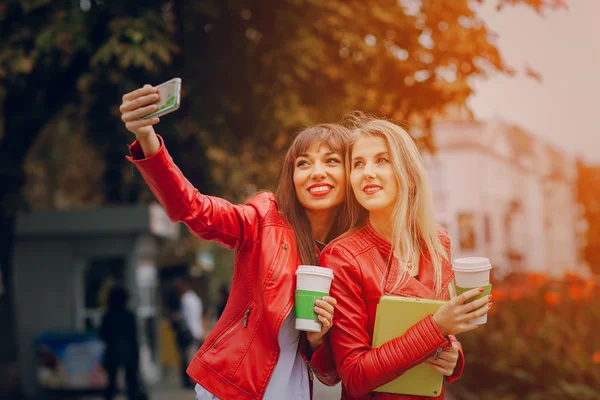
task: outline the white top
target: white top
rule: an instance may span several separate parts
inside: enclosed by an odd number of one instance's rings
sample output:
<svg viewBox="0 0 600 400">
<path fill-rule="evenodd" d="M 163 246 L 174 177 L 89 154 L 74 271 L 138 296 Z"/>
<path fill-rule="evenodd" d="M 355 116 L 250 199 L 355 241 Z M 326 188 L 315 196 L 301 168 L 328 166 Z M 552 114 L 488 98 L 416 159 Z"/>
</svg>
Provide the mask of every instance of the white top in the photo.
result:
<svg viewBox="0 0 600 400">
<path fill-rule="evenodd" d="M 197 340 L 201 340 L 204 336 L 202 320 L 203 306 L 200 297 L 192 290 L 187 290 L 181 298 L 181 308 L 183 317 L 193 337 Z"/>
<path fill-rule="evenodd" d="M 283 323 L 279 332 L 278 341 L 280 348 L 280 355 L 264 394 L 263 400 L 279 400 L 283 399 L 298 400 L 310 399 L 310 391 L 307 367 L 298 351 L 300 332 L 295 329 L 295 313 L 293 309 Z M 220 400 L 200 385 L 196 385 L 196 400 Z"/>
</svg>

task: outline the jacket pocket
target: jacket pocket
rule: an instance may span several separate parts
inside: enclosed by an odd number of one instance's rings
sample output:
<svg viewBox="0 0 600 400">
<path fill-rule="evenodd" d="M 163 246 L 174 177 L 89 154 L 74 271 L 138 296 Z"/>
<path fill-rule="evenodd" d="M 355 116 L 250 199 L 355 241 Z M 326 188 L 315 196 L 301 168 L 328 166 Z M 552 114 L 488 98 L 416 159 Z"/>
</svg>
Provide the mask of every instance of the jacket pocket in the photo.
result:
<svg viewBox="0 0 600 400">
<path fill-rule="evenodd" d="M 280 249 L 278 255 L 275 260 L 275 264 L 272 275 L 271 274 L 270 282 L 275 282 L 278 278 L 281 273 L 288 258 L 288 252 L 289 246 L 285 241 L 280 245 Z"/>
<path fill-rule="evenodd" d="M 247 328 L 248 324 L 248 320 L 251 313 L 251 309 L 249 307 L 244 313 L 242 318 L 241 318 L 232 326 L 223 332 L 213 343 L 212 347 L 217 348 L 221 344 L 226 341 L 235 334 L 238 330 Z"/>
</svg>

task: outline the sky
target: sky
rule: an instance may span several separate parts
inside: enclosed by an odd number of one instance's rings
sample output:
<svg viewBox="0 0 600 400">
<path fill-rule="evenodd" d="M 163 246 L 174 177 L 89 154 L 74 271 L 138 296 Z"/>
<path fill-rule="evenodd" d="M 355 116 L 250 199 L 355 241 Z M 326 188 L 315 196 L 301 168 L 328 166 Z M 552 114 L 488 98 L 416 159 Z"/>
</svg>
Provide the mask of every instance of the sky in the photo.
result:
<svg viewBox="0 0 600 400">
<path fill-rule="evenodd" d="M 481 7 L 480 14 L 490 29 L 498 35 L 496 42 L 506 62 L 518 70 L 519 74 L 513 77 L 495 75 L 487 80 L 477 80 L 473 82 L 475 93 L 468 102 L 476 117 L 482 120 L 500 119 L 515 123 L 536 136 L 573 156 L 579 156 L 589 163 L 600 164 L 600 0 L 568 0 L 569 10 L 547 11 L 544 16 L 540 16 L 525 6 L 507 7 L 500 12 L 496 11 L 491 0 Z M 525 77 L 523 71 L 527 65 L 542 75 L 542 82 Z"/>
</svg>

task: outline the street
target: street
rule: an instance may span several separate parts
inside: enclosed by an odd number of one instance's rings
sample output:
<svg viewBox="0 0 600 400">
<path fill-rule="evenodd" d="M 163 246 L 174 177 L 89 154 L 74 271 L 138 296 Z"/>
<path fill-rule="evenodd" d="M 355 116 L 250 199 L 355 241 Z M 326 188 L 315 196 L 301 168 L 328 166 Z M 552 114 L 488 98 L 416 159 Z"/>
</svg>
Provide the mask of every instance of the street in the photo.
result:
<svg viewBox="0 0 600 400">
<path fill-rule="evenodd" d="M 180 387 L 177 380 L 169 377 L 162 382 L 152 387 L 150 391 L 151 396 L 150 397 L 151 400 L 192 400 L 195 398 L 193 390 L 188 389 L 184 389 Z M 314 393 L 314 400 L 336 400 L 340 399 L 341 386 L 329 387 L 323 385 L 319 382 L 315 382 Z M 117 399 L 120 400 L 126 400 L 123 396 Z"/>
<path fill-rule="evenodd" d="M 157 384 L 150 389 L 150 400 L 192 400 L 195 398 L 193 390 L 188 389 L 184 389 L 179 386 L 178 381 L 174 376 L 167 376 L 162 382 Z M 328 387 L 315 380 L 314 392 L 314 396 L 313 400 L 340 400 L 341 384 L 334 387 Z M 445 400 L 452 400 L 451 394 L 446 393 Z M 119 397 L 118 400 L 125 400 L 125 397 Z"/>
</svg>

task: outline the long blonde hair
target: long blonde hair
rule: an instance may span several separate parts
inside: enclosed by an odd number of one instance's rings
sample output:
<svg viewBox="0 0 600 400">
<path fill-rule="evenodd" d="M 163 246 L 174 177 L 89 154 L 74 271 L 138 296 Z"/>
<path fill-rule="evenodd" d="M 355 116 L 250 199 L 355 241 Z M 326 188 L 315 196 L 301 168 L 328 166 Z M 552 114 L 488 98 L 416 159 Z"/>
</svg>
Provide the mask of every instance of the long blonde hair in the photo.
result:
<svg viewBox="0 0 600 400">
<path fill-rule="evenodd" d="M 438 236 L 437 227 L 434 216 L 432 194 L 426 170 L 418 148 L 408 133 L 402 128 L 387 120 L 377 119 L 356 113 L 345 120 L 353 125 L 346 161 L 347 175 L 351 172 L 352 149 L 357 140 L 362 137 L 379 137 L 384 139 L 389 150 L 391 165 L 398 184 L 399 192 L 390 222 L 391 226 L 391 252 L 388 264 L 393 258 L 394 254 L 398 255 L 401 272 L 408 272 L 408 261 L 418 260 L 425 254 L 429 254 L 434 267 L 434 283 L 436 296 L 440 297 L 442 293 L 442 262 L 449 257 Z M 368 212 L 355 200 L 349 178 L 347 180 L 347 199 L 351 222 L 351 229 L 358 229 L 364 225 L 368 217 Z M 407 273 L 399 273 L 395 288 L 399 287 L 411 276 Z"/>
<path fill-rule="evenodd" d="M 304 130 L 298 134 L 292 143 L 285 157 L 276 194 L 280 213 L 285 217 L 292 227 L 295 234 L 299 256 L 303 264 L 319 265 L 319 259 L 315 245 L 314 236 L 305 209 L 299 202 L 295 189 L 293 178 L 295 163 L 300 154 L 306 153 L 313 144 L 325 144 L 334 152 L 339 154 L 342 158 L 346 156 L 349 142 L 350 131 L 345 127 L 334 124 L 320 124 Z M 331 240 L 348 230 L 350 223 L 349 218 L 348 203 L 344 201 L 336 208 L 334 222 L 328 234 L 327 241 Z"/>
</svg>

